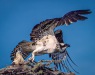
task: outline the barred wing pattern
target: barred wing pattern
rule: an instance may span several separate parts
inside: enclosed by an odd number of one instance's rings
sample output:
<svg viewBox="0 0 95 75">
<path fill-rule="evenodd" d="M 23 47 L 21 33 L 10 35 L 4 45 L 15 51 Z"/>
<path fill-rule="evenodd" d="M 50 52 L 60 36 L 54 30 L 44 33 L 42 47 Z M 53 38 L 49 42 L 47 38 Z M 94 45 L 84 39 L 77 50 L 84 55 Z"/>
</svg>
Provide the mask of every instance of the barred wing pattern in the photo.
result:
<svg viewBox="0 0 95 75">
<path fill-rule="evenodd" d="M 35 25 L 34 28 L 33 28 L 31 33 L 30 34 L 30 39 L 33 41 L 39 40 L 40 39 L 44 36 L 49 34 L 54 35 L 54 31 L 53 33 L 54 28 L 58 27 L 56 26 L 65 25 L 63 24 L 69 25 L 74 22 L 78 22 L 76 21 L 80 20 L 82 21 L 88 18 L 84 16 L 81 15 L 89 14 L 92 12 L 89 10 L 75 10 L 77 11 L 72 11 L 66 14 L 62 17 L 60 18 L 48 19 L 42 22 L 40 22 L 40 24 Z"/>
</svg>

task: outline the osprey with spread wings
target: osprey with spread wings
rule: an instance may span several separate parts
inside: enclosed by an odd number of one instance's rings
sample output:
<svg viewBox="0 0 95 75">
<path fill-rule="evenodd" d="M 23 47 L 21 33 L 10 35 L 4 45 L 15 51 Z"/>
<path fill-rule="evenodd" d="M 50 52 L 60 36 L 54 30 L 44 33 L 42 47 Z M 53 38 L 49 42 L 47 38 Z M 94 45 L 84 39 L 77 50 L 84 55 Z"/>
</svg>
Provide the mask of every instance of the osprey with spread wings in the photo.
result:
<svg viewBox="0 0 95 75">
<path fill-rule="evenodd" d="M 69 44 L 65 44 L 63 40 L 62 34 L 62 30 L 58 30 L 54 31 L 54 29 L 58 26 L 64 25 L 66 24 L 67 26 L 74 22 L 78 22 L 76 21 L 80 20 L 82 21 L 88 18 L 82 15 L 89 14 L 92 12 L 89 10 L 75 10 L 77 11 L 72 11 L 66 14 L 62 17 L 60 18 L 48 19 L 42 22 L 40 22 L 40 24 L 35 25 L 30 34 L 30 37 L 32 42 L 24 41 L 20 42 L 14 49 L 11 54 L 11 58 L 15 64 L 17 64 L 21 63 L 21 61 L 25 59 L 30 53 L 32 53 L 32 57 L 29 58 L 30 61 L 31 59 L 32 63 L 35 59 L 35 56 L 45 54 L 49 54 L 50 57 L 54 60 L 65 60 L 67 56 L 68 57 L 69 57 L 71 61 L 72 61 L 67 51 L 66 50 L 67 47 L 71 47 L 70 46 Z M 57 65 L 56 61 L 54 64 Z M 58 63 L 59 64 L 62 62 Z"/>
</svg>

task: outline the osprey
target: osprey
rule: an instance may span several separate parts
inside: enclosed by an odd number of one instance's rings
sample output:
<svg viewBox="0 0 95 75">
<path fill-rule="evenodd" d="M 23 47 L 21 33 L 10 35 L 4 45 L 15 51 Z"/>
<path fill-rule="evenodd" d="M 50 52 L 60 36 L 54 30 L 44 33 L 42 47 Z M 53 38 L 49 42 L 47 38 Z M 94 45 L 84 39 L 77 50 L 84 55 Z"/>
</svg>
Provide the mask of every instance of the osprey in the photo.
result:
<svg viewBox="0 0 95 75">
<path fill-rule="evenodd" d="M 78 20 L 82 20 L 82 21 L 88 18 L 81 15 L 88 14 L 92 13 L 91 12 L 90 10 L 78 10 L 76 11 L 72 11 L 66 14 L 62 17 L 60 18 L 48 19 L 44 21 L 39 24 L 38 24 L 35 26 L 34 27 L 32 30 L 31 34 L 30 35 L 32 41 L 35 42 L 35 48 L 33 52 L 32 53 L 32 57 L 28 60 L 30 60 L 34 61 L 35 57 L 35 55 L 36 55 L 42 52 L 45 53 L 50 53 L 48 54 L 59 52 L 61 50 L 60 45 L 60 44 L 56 38 L 54 33 L 54 29 L 58 26 L 66 24 L 66 25 L 70 25 L 72 22 L 76 22 Z"/>
<path fill-rule="evenodd" d="M 33 61 L 32 62 L 35 60 L 35 56 L 45 54 L 49 54 L 50 57 L 55 60 L 60 58 L 61 59 L 62 57 L 63 61 L 66 57 L 67 55 L 69 58 L 68 52 L 67 54 L 66 48 L 70 46 L 69 45 L 64 43 L 62 37 L 62 30 L 58 30 L 54 32 L 54 29 L 59 26 L 67 24 L 65 25 L 67 26 L 71 24 L 71 23 L 76 22 L 79 20 L 82 21 L 88 18 L 82 15 L 90 14 L 92 12 L 89 10 L 75 10 L 77 11 L 73 11 L 69 12 L 62 17 L 58 18 L 48 19 L 44 21 L 39 23 L 40 24 L 35 25 L 30 34 L 30 38 L 32 42 L 24 41 L 20 42 L 17 46 L 12 52 L 11 55 L 11 59 L 14 60 L 12 61 L 16 63 L 18 61 L 19 63 L 21 60 L 19 57 L 16 56 L 21 55 L 19 56 L 23 59 L 22 60 L 24 59 L 31 53 L 32 53 L 32 57 L 31 57 L 28 59 Z M 17 58 L 19 58 L 19 61 L 18 60 Z M 15 54 L 17 53 L 18 55 Z M 55 64 L 56 66 L 56 63 Z"/>
<path fill-rule="evenodd" d="M 24 58 L 25 60 L 32 51 L 33 53 L 33 48 L 30 48 L 36 43 L 32 42 L 29 42 L 25 40 L 24 40 L 20 42 L 19 42 L 17 46 L 16 45 L 16 49 L 15 47 L 11 54 L 11 59 L 15 64 L 19 64 L 24 62 Z M 63 50 L 64 52 L 66 48 L 71 46 L 68 44 L 64 44 L 63 40 L 62 37 L 63 39 L 62 30 L 58 30 L 54 32 L 55 35 L 57 39 L 60 43 L 60 48 L 61 46 L 62 51 L 60 51 L 62 55 Z M 52 56 L 55 61 L 55 58 L 59 58 L 53 55 L 56 54 L 56 53 L 53 54 L 49 54 L 50 58 Z M 64 53 L 63 59 L 64 57 L 64 56 L 67 54 Z M 59 52 L 57 52 L 57 54 L 58 56 Z M 41 53 L 38 54 L 41 55 Z"/>
<path fill-rule="evenodd" d="M 72 62 L 72 63 L 76 65 L 72 60 L 69 55 L 67 51 L 66 50 L 67 47 L 71 47 L 70 46 L 69 44 L 64 44 L 63 37 L 63 35 L 62 30 L 56 30 L 54 33 L 56 37 L 60 44 L 60 46 L 62 50 L 60 52 L 49 54 L 49 58 L 50 57 L 54 60 L 54 64 L 56 67 L 54 68 L 56 68 L 60 67 L 60 71 L 61 70 L 61 66 L 64 70 L 64 66 L 66 70 L 70 72 L 70 70 L 68 66 L 63 62 L 65 61 L 66 62 L 65 58 L 66 60 L 67 56 L 69 58 L 68 60 L 67 58 L 67 64 L 68 62 L 70 66 L 71 65 L 69 61 L 69 60 L 70 59 Z M 13 62 L 13 64 L 24 64 L 24 59 L 25 59 L 29 56 L 27 55 L 31 55 L 29 54 L 34 50 L 31 49 L 31 45 L 33 45 L 33 42 L 29 42 L 25 40 L 24 40 L 20 42 L 19 42 L 17 46 L 16 45 L 16 49 L 15 47 L 11 54 L 11 59 Z M 64 60 L 62 61 L 58 61 L 57 63 L 57 60 Z M 71 68 L 73 69 L 72 65 Z"/>
</svg>

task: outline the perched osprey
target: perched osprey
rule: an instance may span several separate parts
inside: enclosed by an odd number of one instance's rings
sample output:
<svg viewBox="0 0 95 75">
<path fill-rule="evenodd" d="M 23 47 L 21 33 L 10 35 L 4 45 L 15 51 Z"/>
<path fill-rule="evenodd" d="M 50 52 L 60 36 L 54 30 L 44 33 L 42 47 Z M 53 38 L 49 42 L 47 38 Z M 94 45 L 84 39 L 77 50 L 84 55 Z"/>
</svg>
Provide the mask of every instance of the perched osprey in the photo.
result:
<svg viewBox="0 0 95 75">
<path fill-rule="evenodd" d="M 62 36 L 61 38 L 62 32 L 61 30 L 58 30 L 54 32 L 54 29 L 58 26 L 64 25 L 66 24 L 67 26 L 74 22 L 77 22 L 77 20 L 81 20 L 82 21 L 88 18 L 82 15 L 89 14 L 92 12 L 89 10 L 75 10 L 77 11 L 72 11 L 64 15 L 63 17 L 51 19 L 48 19 L 42 22 L 40 22 L 40 24 L 35 25 L 30 34 L 30 37 L 32 42 L 23 41 L 19 43 L 12 53 L 11 56 L 13 61 L 16 63 L 15 61 L 17 61 L 16 53 L 19 54 L 17 55 L 22 54 L 22 56 L 20 56 L 22 58 L 23 56 L 24 60 L 32 51 L 32 57 L 31 57 L 28 59 L 33 61 L 35 60 L 35 56 L 45 54 L 49 54 L 51 58 L 55 60 L 58 59 L 63 56 L 62 60 L 63 58 L 64 60 L 66 56 L 69 56 L 66 50 L 67 46 L 68 48 L 69 46 L 68 44 L 64 44 L 63 40 L 62 42 Z M 20 62 L 20 58 L 19 58 L 19 62 Z M 56 63 L 55 64 L 56 66 Z"/>
<path fill-rule="evenodd" d="M 60 52 L 49 54 L 49 58 L 50 56 L 54 61 L 53 62 L 56 67 L 55 66 L 56 70 L 59 66 L 61 71 L 61 67 L 64 68 L 64 66 L 66 70 L 69 71 L 70 71 L 69 67 L 67 67 L 67 65 L 63 62 L 67 60 L 65 60 L 68 56 L 69 58 L 72 62 L 73 62 L 68 53 L 66 50 L 67 47 L 71 47 L 70 46 L 69 44 L 64 44 L 62 30 L 56 30 L 54 33 L 56 37 L 60 44 L 61 50 Z M 24 64 L 24 60 L 28 57 L 33 50 L 31 48 L 31 44 L 32 46 L 33 42 L 29 42 L 25 40 L 22 41 L 18 43 L 18 44 L 14 49 L 11 54 L 11 59 L 13 62 L 13 64 Z M 68 60 L 67 64 L 69 62 L 70 63 Z"/>
<path fill-rule="evenodd" d="M 33 42 L 29 42 L 25 40 L 22 41 L 18 43 L 18 44 L 14 49 L 11 54 L 11 59 L 15 64 L 19 64 L 24 62 L 24 58 L 25 60 L 30 54 L 30 53 L 34 51 L 31 47 L 32 47 L 32 45 L 36 44 Z M 56 32 L 54 33 L 56 37 L 60 44 L 60 46 L 62 50 L 59 52 L 57 52 L 58 55 L 59 54 L 61 51 L 61 55 L 63 51 L 65 51 L 66 48 L 71 46 L 68 44 L 64 44 L 63 40 L 62 37 L 63 39 L 62 30 L 56 30 L 58 31 L 54 31 Z M 53 55 L 55 54 L 57 53 L 53 53 L 53 54 L 48 55 L 51 57 L 52 55 L 53 59 L 55 60 L 57 59 L 54 59 L 55 58 L 58 58 L 58 56 L 59 55 L 55 56 Z M 64 52 L 64 56 L 61 58 L 65 58 L 66 54 Z M 40 52 L 38 55 L 42 55 Z"/>
</svg>

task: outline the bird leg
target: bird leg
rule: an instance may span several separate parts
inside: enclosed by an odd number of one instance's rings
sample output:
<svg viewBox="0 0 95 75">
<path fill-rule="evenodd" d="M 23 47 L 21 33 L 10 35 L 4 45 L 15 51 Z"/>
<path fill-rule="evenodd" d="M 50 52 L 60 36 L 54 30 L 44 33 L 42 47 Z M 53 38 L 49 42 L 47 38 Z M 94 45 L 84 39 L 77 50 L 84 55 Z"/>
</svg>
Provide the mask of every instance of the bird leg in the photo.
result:
<svg viewBox="0 0 95 75">
<path fill-rule="evenodd" d="M 43 50 L 41 47 L 37 49 L 32 52 L 32 57 L 29 58 L 29 62 L 30 61 L 34 62 L 35 56 L 36 55 Z"/>
<path fill-rule="evenodd" d="M 32 58 L 31 56 L 28 60 L 33 62 L 35 58 L 35 53 L 37 52 L 33 51 L 32 54 Z"/>
</svg>

